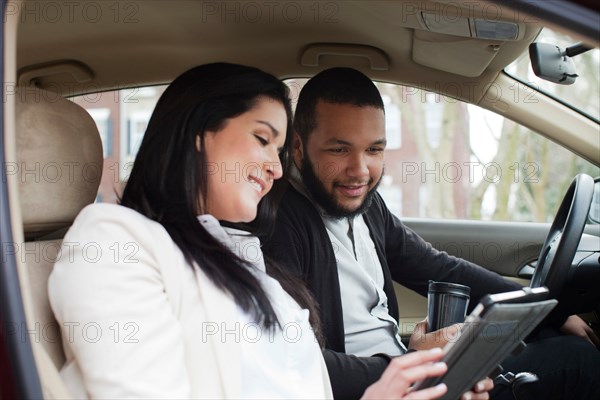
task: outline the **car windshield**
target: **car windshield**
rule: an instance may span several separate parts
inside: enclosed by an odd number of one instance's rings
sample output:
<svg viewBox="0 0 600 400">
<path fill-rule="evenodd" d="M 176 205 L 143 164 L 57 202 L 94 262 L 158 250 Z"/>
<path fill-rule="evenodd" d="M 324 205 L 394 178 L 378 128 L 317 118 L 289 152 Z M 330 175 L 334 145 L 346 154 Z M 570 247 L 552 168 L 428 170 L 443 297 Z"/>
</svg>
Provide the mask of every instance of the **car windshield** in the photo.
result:
<svg viewBox="0 0 600 400">
<path fill-rule="evenodd" d="M 597 48 L 573 57 L 578 77 L 572 85 L 560 85 L 541 79 L 534 74 L 528 52 L 525 52 L 505 69 L 505 72 L 519 80 L 549 95 L 596 120 L 600 121 L 600 73 L 600 50 Z M 564 49 L 578 42 L 566 35 L 544 28 L 537 38 L 536 42 L 548 43 L 556 45 Z"/>
</svg>

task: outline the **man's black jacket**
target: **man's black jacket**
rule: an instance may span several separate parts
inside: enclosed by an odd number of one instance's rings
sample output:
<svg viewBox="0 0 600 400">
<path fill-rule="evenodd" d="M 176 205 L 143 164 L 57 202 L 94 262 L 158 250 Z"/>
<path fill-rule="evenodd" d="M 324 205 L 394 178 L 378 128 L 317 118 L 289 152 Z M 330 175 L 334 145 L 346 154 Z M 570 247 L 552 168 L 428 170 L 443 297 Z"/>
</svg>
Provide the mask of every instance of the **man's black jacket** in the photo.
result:
<svg viewBox="0 0 600 400">
<path fill-rule="evenodd" d="M 335 398 L 359 398 L 367 387 L 377 380 L 389 362 L 388 357 L 357 357 L 345 354 L 343 314 L 335 253 L 319 212 L 307 198 L 289 185 L 279 209 L 274 233 L 271 240 L 266 243 L 265 252 L 306 282 L 318 303 L 326 342 L 324 354 L 334 392 Z M 505 280 L 499 275 L 474 264 L 435 249 L 410 229 L 406 227 L 389 211 L 380 195 L 376 194 L 372 203 L 364 215 L 382 267 L 385 280 L 384 290 L 388 298 L 389 314 L 398 321 L 399 313 L 392 280 L 426 296 L 429 280 L 460 283 L 471 287 L 471 308 L 477 304 L 480 298 L 489 293 L 496 293 L 519 289 L 521 285 Z"/>
</svg>

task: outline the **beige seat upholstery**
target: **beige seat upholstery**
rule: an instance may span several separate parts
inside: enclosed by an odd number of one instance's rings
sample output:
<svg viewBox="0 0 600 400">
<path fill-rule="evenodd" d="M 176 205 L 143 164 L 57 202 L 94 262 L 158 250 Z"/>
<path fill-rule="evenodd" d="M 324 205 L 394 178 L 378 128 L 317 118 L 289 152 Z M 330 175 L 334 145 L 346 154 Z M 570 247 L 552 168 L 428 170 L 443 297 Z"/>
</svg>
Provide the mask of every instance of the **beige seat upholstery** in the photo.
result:
<svg viewBox="0 0 600 400">
<path fill-rule="evenodd" d="M 17 165 L 12 167 L 12 172 L 17 173 L 25 242 L 19 249 L 20 261 L 26 264 L 29 277 L 30 296 L 32 301 L 35 321 L 30 323 L 29 332 L 35 332 L 35 343 L 39 343 L 52 362 L 45 362 L 35 357 L 43 382 L 45 373 L 56 374 L 65 361 L 59 327 L 50 308 L 47 293 L 47 279 L 59 254 L 62 237 L 81 209 L 95 200 L 100 181 L 103 161 L 102 145 L 96 125 L 90 115 L 78 105 L 55 94 L 32 88 L 20 88 L 16 96 L 16 115 Z M 46 393 L 53 388 L 44 387 Z"/>
</svg>

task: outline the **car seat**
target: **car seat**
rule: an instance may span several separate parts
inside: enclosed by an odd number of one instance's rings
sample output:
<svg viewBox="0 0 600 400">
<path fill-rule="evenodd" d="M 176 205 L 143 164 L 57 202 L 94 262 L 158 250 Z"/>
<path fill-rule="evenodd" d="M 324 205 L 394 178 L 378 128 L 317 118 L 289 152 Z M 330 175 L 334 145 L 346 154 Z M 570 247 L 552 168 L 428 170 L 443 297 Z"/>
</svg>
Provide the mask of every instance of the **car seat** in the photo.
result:
<svg viewBox="0 0 600 400">
<path fill-rule="evenodd" d="M 25 242 L 16 251 L 20 266 L 21 284 L 25 307 L 28 324 L 28 332 L 45 398 L 68 398 L 69 394 L 58 373 L 65 361 L 62 343 L 61 331 L 50 307 L 47 292 L 47 279 L 58 257 L 64 234 L 81 209 L 95 200 L 101 177 L 103 162 L 102 143 L 95 122 L 83 108 L 57 94 L 29 87 L 21 87 L 15 93 L 15 117 L 17 165 L 8 166 L 18 177 L 19 197 Z M 26 270 L 26 279 L 22 278 Z"/>
</svg>

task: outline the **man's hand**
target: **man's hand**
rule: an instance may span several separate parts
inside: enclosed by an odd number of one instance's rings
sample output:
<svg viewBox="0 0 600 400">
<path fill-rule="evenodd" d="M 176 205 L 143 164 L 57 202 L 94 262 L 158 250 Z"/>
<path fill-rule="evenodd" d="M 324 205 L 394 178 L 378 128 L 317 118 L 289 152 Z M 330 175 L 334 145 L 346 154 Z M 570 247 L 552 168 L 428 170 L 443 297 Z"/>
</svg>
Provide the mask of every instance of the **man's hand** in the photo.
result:
<svg viewBox="0 0 600 400">
<path fill-rule="evenodd" d="M 427 320 L 423 320 L 417 324 L 410 339 L 408 349 L 425 350 L 444 346 L 449 342 L 456 340 L 464 324 L 455 324 L 437 331 L 427 333 Z M 489 377 L 484 379 L 475 384 L 471 391 L 465 393 L 461 396 L 461 400 L 484 400 L 489 399 L 489 392 L 493 387 L 493 382 Z"/>
<path fill-rule="evenodd" d="M 449 342 L 456 340 L 462 328 L 463 324 L 455 324 L 427 334 L 427 321 L 423 320 L 417 324 L 410 339 L 408 349 L 425 350 L 437 347 L 444 347 Z"/>
<path fill-rule="evenodd" d="M 590 326 L 577 315 L 570 315 L 565 322 L 561 327 L 560 330 L 563 334 L 570 335 L 578 336 L 586 340 L 596 346 L 600 348 L 600 340 L 594 332 Z"/>
<path fill-rule="evenodd" d="M 489 399 L 489 394 L 488 392 L 492 390 L 494 386 L 493 380 L 489 378 L 485 378 L 476 384 L 471 391 L 465 393 L 461 396 L 461 400 L 485 400 Z"/>
</svg>

